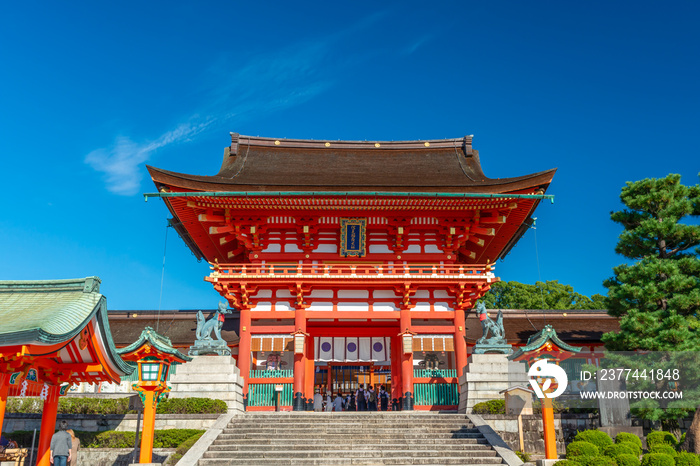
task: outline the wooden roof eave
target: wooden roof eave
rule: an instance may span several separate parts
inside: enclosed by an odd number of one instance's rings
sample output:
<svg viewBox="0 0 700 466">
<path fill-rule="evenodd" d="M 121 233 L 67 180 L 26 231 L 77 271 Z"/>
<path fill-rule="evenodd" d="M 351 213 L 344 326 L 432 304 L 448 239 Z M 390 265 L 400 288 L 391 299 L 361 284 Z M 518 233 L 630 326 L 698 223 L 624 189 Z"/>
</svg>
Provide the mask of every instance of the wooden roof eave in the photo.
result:
<svg viewBox="0 0 700 466">
<path fill-rule="evenodd" d="M 354 185 L 350 186 L 334 185 L 300 185 L 296 184 L 282 185 L 251 185 L 234 183 L 231 178 L 216 176 L 210 176 L 192 175 L 168 171 L 151 166 L 147 166 L 153 181 L 159 191 L 164 188 L 172 190 L 211 192 L 222 191 L 236 191 L 252 193 L 270 191 L 274 192 L 297 191 L 347 191 L 348 193 L 370 191 L 387 193 L 408 191 L 438 193 L 471 193 L 502 194 L 513 193 L 530 189 L 541 189 L 546 191 L 557 169 L 556 168 L 519 177 L 496 179 L 486 179 L 482 182 L 476 182 L 459 186 L 417 186 L 411 185 L 399 186 Z"/>
</svg>

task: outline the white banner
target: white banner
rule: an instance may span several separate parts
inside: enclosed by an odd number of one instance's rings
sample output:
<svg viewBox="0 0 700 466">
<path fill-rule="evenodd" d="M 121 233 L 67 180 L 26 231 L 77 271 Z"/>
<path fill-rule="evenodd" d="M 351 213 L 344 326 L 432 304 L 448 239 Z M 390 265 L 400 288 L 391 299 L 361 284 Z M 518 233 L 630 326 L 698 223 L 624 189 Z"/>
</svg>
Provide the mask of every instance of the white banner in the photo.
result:
<svg viewBox="0 0 700 466">
<path fill-rule="evenodd" d="M 390 337 L 314 337 L 315 357 L 315 361 L 346 362 L 381 362 L 390 360 Z"/>
</svg>

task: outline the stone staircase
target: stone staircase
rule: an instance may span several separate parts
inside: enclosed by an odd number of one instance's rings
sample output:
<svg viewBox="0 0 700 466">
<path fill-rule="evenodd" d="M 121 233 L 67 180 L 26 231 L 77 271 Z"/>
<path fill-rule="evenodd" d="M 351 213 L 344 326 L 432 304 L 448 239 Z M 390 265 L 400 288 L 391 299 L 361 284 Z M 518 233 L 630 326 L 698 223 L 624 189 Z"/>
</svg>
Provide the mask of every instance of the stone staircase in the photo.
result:
<svg viewBox="0 0 700 466">
<path fill-rule="evenodd" d="M 249 413 L 235 417 L 198 461 L 198 466 L 249 465 L 463 465 L 489 465 L 506 463 L 466 416 L 457 414 L 376 412 L 368 413 L 283 413 Z"/>
</svg>

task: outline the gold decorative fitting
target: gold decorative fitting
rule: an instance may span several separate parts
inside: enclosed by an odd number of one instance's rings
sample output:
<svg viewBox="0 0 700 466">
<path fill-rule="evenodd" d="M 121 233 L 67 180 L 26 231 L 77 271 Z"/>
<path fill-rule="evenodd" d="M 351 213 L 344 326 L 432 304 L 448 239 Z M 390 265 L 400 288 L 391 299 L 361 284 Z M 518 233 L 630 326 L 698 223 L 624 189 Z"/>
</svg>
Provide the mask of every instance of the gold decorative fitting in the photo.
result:
<svg viewBox="0 0 700 466">
<path fill-rule="evenodd" d="M 256 254 L 255 253 L 254 258 L 258 258 L 258 255 Z"/>
<path fill-rule="evenodd" d="M 429 147 L 430 145 L 430 143 L 429 142 L 425 142 L 424 145 L 425 147 Z"/>
<path fill-rule="evenodd" d="M 276 145 L 280 145 L 280 141 L 278 140 L 277 140 L 273 143 Z"/>
<path fill-rule="evenodd" d="M 381 147 L 380 146 L 380 143 L 376 143 L 373 145 L 377 148 Z"/>
<path fill-rule="evenodd" d="M 451 259 L 452 257 L 453 256 L 449 255 L 448 254 L 447 259 Z"/>
<path fill-rule="evenodd" d="M 328 142 L 326 142 L 325 145 L 325 147 L 330 147 L 331 144 Z"/>
<path fill-rule="evenodd" d="M 306 258 L 308 259 L 310 257 L 309 254 L 306 254 L 305 257 Z"/>
<path fill-rule="evenodd" d="M 563 313 L 563 316 L 566 317 L 567 317 L 568 314 L 567 313 Z"/>
<path fill-rule="evenodd" d="M 398 254 L 397 259 L 401 259 L 401 256 L 399 255 Z"/>
</svg>

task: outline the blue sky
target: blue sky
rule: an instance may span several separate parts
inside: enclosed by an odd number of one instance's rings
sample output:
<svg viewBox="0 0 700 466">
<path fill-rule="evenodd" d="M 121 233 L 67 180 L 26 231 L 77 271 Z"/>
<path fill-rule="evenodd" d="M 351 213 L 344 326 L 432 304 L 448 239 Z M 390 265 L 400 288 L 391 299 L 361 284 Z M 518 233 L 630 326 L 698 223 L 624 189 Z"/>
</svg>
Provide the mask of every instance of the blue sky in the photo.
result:
<svg viewBox="0 0 700 466">
<path fill-rule="evenodd" d="M 209 265 L 198 262 L 172 230 L 168 232 L 162 299 L 160 294 L 167 212 L 161 200 L 144 203 L 141 193 L 155 191 L 144 167 L 145 163 L 179 172 L 209 175 L 217 173 L 230 132 L 273 137 L 362 140 L 405 140 L 460 137 L 472 133 L 487 177 L 509 177 L 559 167 L 549 192 L 557 201 L 539 206 L 536 231 L 529 231 L 496 271 L 502 279 L 532 283 L 555 278 L 584 294 L 605 293 L 601 283 L 623 259 L 613 252 L 620 228 L 609 220 L 609 211 L 619 209 L 619 191 L 625 182 L 680 172 L 685 184 L 697 184 L 700 168 L 697 139 L 700 122 L 700 4 L 692 1 L 660 2 L 198 2 L 7 2 L 0 17 L 0 181 L 4 191 L 0 230 L 0 279 L 39 279 L 101 276 L 110 309 L 177 309 L 214 308 L 220 296 L 203 279 Z"/>
</svg>

